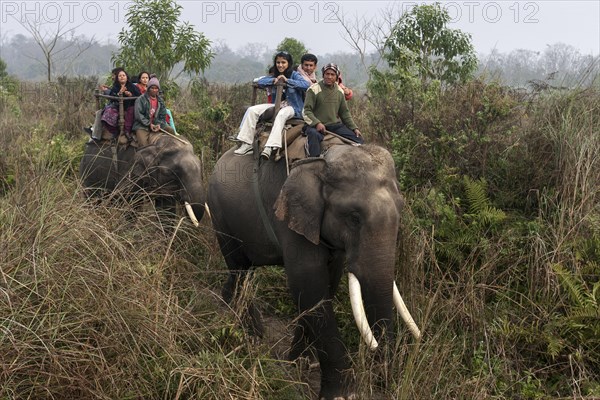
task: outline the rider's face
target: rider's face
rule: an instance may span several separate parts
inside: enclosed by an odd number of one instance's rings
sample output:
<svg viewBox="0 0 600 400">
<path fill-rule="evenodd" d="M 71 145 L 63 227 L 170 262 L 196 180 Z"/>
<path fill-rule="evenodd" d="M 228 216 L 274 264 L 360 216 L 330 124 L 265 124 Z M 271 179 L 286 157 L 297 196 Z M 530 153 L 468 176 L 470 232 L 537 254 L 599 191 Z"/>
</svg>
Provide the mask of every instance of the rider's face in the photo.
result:
<svg viewBox="0 0 600 400">
<path fill-rule="evenodd" d="M 121 84 L 125 84 L 127 81 L 127 75 L 124 71 L 120 71 L 118 74 L 117 78 L 119 83 Z"/>
<path fill-rule="evenodd" d="M 316 67 L 316 63 L 313 61 L 304 61 L 301 65 L 302 69 L 306 72 L 307 75 L 311 75 L 315 71 Z"/>
<path fill-rule="evenodd" d="M 286 58 L 282 57 L 277 57 L 275 62 L 277 70 L 281 73 L 283 73 L 288 67 L 288 62 Z"/>
<path fill-rule="evenodd" d="M 331 86 L 332 85 L 337 81 L 337 77 L 336 73 L 332 70 L 331 69 L 327 69 L 323 74 L 323 78 L 324 82 L 327 86 Z"/>
<path fill-rule="evenodd" d="M 148 87 L 148 92 L 149 96 L 154 98 L 155 97 L 157 96 L 159 92 L 159 88 L 157 86 L 153 85 L 149 88 Z"/>
</svg>

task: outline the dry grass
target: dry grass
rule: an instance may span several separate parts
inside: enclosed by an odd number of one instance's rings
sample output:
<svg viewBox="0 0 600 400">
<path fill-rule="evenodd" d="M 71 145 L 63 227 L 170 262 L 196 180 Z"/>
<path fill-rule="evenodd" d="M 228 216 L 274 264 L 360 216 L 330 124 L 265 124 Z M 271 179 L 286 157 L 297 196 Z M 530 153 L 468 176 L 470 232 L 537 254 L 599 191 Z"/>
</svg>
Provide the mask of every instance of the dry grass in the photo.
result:
<svg viewBox="0 0 600 400">
<path fill-rule="evenodd" d="M 260 269 L 243 297 L 257 299 L 267 324 L 267 337 L 260 343 L 241 331 L 239 316 L 221 301 L 219 291 L 227 273 L 207 219 L 196 229 L 184 219 L 164 220 L 147 204 L 132 218 L 133 205 L 124 203 L 96 204 L 83 201 L 75 170 L 85 137 L 77 129 L 90 121 L 93 104 L 70 102 L 74 121 L 65 125 L 56 114 L 60 103 L 31 103 L 36 94 L 27 92 L 19 103 L 20 114 L 0 109 L 0 180 L 11 176 L 0 195 L 0 398 L 197 399 L 308 399 L 318 394 L 318 367 L 282 361 L 290 341 L 294 312 L 286 296 L 285 275 L 278 269 Z M 417 343 L 400 321 L 396 327 L 396 340 L 388 346 L 386 360 L 365 350 L 351 319 L 344 282 L 335 305 L 353 363 L 359 399 L 482 399 L 593 398 L 600 395 L 600 378 L 590 362 L 590 348 L 567 346 L 553 358 L 542 337 L 571 305 L 551 266 L 558 263 L 584 275 L 592 283 L 599 280 L 593 257 L 582 246 L 599 234 L 598 190 L 600 186 L 598 93 L 582 91 L 569 95 L 542 96 L 518 131 L 512 131 L 532 172 L 522 186 L 530 185 L 537 194 L 533 216 L 528 220 L 514 213 L 514 224 L 496 233 L 484 232 L 482 244 L 465 250 L 463 263 L 446 263 L 438 250 L 442 245 L 434 223 L 426 226 L 417 211 L 429 188 L 417 188 L 407 195 L 408 210 L 400 236 L 397 281 L 408 306 L 425 336 Z M 358 124 L 375 131 L 379 128 L 357 101 L 353 109 Z M 240 89 L 212 88 L 220 99 L 232 99 Z M 181 105 L 193 109 L 194 98 L 182 96 Z M 231 126 L 233 115 L 217 126 Z M 374 131 L 372 138 L 385 136 Z"/>
</svg>

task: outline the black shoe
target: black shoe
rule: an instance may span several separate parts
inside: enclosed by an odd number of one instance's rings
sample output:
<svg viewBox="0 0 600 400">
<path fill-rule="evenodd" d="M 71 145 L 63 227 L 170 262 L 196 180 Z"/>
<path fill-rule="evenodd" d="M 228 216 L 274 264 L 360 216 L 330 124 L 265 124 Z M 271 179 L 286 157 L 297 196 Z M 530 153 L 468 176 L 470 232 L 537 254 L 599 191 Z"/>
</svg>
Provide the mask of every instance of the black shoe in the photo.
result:
<svg viewBox="0 0 600 400">
<path fill-rule="evenodd" d="M 92 131 L 91 127 L 82 127 L 83 131 L 87 133 L 88 135 L 92 136 L 93 130 Z"/>
</svg>

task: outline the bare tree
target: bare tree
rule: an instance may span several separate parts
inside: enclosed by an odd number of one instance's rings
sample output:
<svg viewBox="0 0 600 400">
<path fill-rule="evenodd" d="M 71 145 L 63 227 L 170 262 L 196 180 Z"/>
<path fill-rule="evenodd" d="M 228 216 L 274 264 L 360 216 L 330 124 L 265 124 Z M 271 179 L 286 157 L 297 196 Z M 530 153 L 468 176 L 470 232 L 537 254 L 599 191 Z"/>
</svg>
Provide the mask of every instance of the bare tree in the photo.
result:
<svg viewBox="0 0 600 400">
<path fill-rule="evenodd" d="M 268 49 L 268 45 L 265 43 L 255 42 L 251 42 L 244 45 L 238 48 L 237 52 L 243 59 L 243 57 L 255 60 L 261 60 L 267 57 L 267 59 L 271 58 L 271 53 L 272 51 Z"/>
<path fill-rule="evenodd" d="M 379 16 L 368 19 L 364 16 L 359 16 L 349 17 L 341 13 L 337 13 L 337 18 L 344 31 L 343 38 L 359 55 L 363 68 L 368 72 L 370 65 L 378 66 L 383 58 L 386 41 L 395 25 L 400 18 L 401 14 L 401 10 L 399 6 L 392 4 L 380 11 Z M 370 54 L 375 54 L 372 60 L 366 61 L 370 58 Z"/>
<path fill-rule="evenodd" d="M 67 24 L 60 21 L 56 23 L 51 23 L 28 19 L 16 19 L 32 36 L 36 43 L 42 51 L 43 55 L 43 60 L 30 56 L 46 67 L 47 77 L 48 82 L 52 82 L 52 74 L 54 67 L 54 61 L 58 55 L 62 55 L 62 59 L 66 61 L 66 65 L 69 66 L 80 56 L 94 44 L 94 36 L 88 40 L 83 36 L 75 36 L 74 31 L 83 24 L 68 28 Z"/>
</svg>

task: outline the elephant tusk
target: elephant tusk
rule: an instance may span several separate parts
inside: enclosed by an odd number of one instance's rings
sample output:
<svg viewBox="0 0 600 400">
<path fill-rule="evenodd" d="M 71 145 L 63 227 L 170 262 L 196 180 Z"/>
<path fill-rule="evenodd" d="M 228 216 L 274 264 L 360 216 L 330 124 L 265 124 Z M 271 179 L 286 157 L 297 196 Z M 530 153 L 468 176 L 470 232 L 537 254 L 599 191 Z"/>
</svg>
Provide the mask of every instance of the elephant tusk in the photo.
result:
<svg viewBox="0 0 600 400">
<path fill-rule="evenodd" d="M 191 220 L 195 227 L 199 227 L 199 223 L 190 204 L 186 200 L 185 205 L 185 207 L 188 214 Z"/>
<path fill-rule="evenodd" d="M 371 350 L 377 349 L 378 345 L 377 341 L 374 336 L 367 320 L 362 298 L 360 283 L 353 273 L 348 273 L 349 291 L 351 306 L 356 323 L 361 335 Z"/>
<path fill-rule="evenodd" d="M 205 203 L 204 205 L 205 211 L 209 218 L 210 220 L 211 218 L 210 210 L 208 204 L 208 203 Z"/>
<path fill-rule="evenodd" d="M 400 315 L 404 321 L 415 338 L 418 339 L 421 337 L 421 333 L 419 329 L 407 308 L 401 296 L 397 286 L 396 282 L 394 282 L 393 289 L 393 297 L 394 303 Z"/>
</svg>

